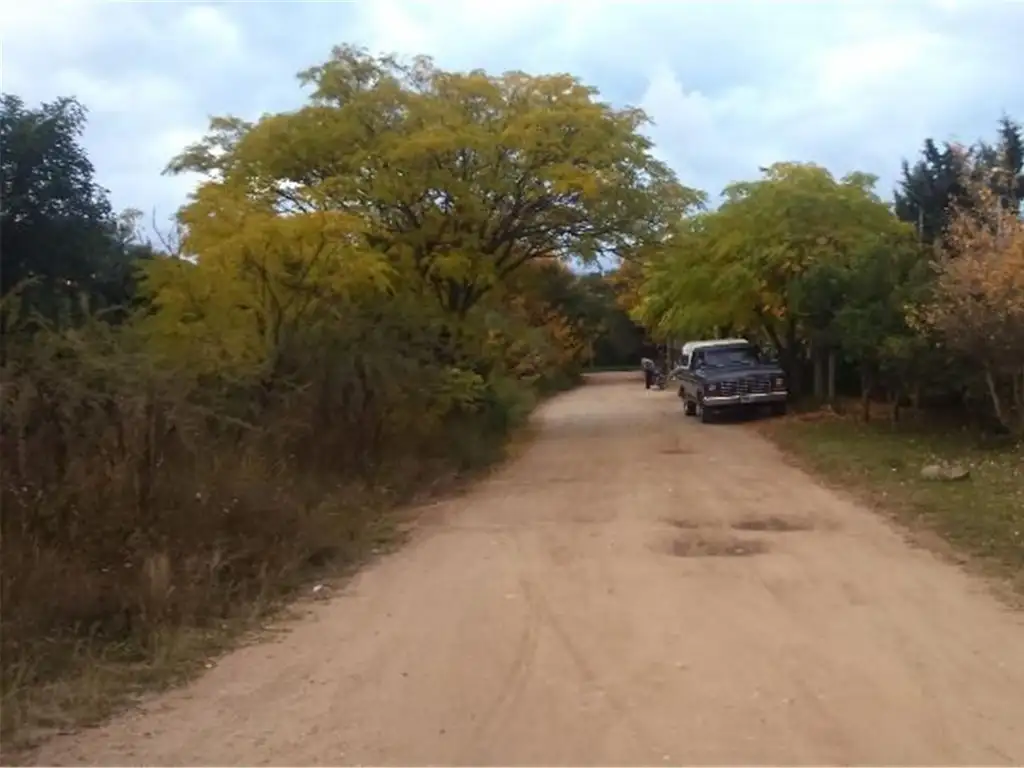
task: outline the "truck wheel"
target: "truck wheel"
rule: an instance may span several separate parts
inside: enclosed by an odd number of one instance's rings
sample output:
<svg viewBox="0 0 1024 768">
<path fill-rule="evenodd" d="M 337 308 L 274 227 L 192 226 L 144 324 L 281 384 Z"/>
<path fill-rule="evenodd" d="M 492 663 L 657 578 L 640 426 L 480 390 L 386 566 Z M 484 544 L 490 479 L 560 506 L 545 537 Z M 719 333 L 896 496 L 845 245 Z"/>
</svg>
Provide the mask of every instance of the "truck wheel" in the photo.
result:
<svg viewBox="0 0 1024 768">
<path fill-rule="evenodd" d="M 783 402 L 781 403 L 777 403 L 772 405 L 772 414 L 775 416 L 785 416 L 787 412 L 787 403 Z"/>
<path fill-rule="evenodd" d="M 684 415 L 689 416 L 694 416 L 696 413 L 696 403 L 688 399 L 684 399 L 683 403 L 684 409 Z"/>
<path fill-rule="evenodd" d="M 698 417 L 702 423 L 706 424 L 711 422 L 713 415 L 713 411 L 706 408 L 699 398 L 694 403 L 694 415 Z"/>
</svg>

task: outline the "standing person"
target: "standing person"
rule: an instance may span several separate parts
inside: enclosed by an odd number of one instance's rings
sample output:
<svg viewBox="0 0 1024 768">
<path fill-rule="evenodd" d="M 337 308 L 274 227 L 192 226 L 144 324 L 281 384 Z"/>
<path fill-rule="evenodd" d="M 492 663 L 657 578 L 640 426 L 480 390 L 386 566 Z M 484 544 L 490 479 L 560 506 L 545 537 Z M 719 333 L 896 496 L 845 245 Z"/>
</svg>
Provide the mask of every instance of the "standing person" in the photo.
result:
<svg viewBox="0 0 1024 768">
<path fill-rule="evenodd" d="M 648 390 L 651 388 L 654 378 L 655 363 L 651 358 L 643 357 L 641 363 L 643 369 L 644 375 L 645 389 Z"/>
</svg>

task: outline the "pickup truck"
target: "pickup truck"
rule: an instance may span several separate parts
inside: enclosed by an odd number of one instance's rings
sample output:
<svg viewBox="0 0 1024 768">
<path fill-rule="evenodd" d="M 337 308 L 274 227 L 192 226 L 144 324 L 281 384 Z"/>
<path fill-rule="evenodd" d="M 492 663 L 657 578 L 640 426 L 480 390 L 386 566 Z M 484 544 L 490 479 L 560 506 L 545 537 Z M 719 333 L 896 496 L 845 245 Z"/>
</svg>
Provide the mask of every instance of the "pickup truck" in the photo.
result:
<svg viewBox="0 0 1024 768">
<path fill-rule="evenodd" d="M 683 345 L 681 362 L 670 374 L 678 383 L 678 394 L 684 404 L 684 413 L 688 416 L 698 416 L 705 424 L 726 409 L 767 406 L 777 415 L 785 414 L 787 408 L 788 390 L 784 373 L 779 366 L 763 359 L 755 346 L 744 339 L 691 341 Z"/>
</svg>

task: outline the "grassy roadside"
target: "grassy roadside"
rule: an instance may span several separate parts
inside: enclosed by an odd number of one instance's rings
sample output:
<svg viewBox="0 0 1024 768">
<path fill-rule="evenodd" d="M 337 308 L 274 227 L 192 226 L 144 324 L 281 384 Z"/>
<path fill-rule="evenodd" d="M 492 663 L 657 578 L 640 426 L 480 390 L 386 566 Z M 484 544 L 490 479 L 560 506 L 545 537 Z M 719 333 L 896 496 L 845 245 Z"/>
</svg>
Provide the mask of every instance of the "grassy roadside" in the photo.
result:
<svg viewBox="0 0 1024 768">
<path fill-rule="evenodd" d="M 100 636 L 84 638 L 71 627 L 65 637 L 52 635 L 19 649 L 21 658 L 4 660 L 2 765 L 17 764 L 30 759 L 32 747 L 50 735 L 97 724 L 148 694 L 180 685 L 211 666 L 216 656 L 264 636 L 270 622 L 283 618 L 294 603 L 308 594 L 315 583 L 334 583 L 351 575 L 370 559 L 396 546 L 401 542 L 398 500 L 386 493 L 367 492 L 355 497 L 324 499 L 324 505 L 336 505 L 334 529 L 324 528 L 329 537 L 324 550 L 329 556 L 299 562 L 284 571 L 266 573 L 258 594 L 241 600 L 217 623 L 166 625 L 159 630 L 141 637 L 128 634 L 119 640 Z M 40 668 L 46 669 L 42 683 L 34 681 Z M 439 493 L 445 488 L 440 485 L 432 492 Z"/>
<path fill-rule="evenodd" d="M 459 471 L 449 464 L 410 467 L 416 477 L 397 475 L 389 482 L 383 476 L 378 487 L 344 488 L 321 501 L 320 508 L 334 523 L 322 528 L 324 556 L 297 561 L 285 571 L 265 573 L 257 595 L 240 599 L 220 621 L 199 626 L 190 623 L 170 624 L 144 637 L 129 636 L 120 640 L 97 636 L 82 640 L 81 633 L 70 629 L 66 637 L 49 636 L 19 650 L 20 659 L 5 659 L 0 765 L 31 763 L 32 748 L 51 735 L 98 724 L 150 694 L 181 685 L 211 667 L 217 657 L 247 643 L 259 641 L 280 622 L 301 614 L 310 599 L 330 593 L 371 561 L 400 547 L 417 510 L 434 500 L 457 495 L 525 450 L 534 436 L 526 412 L 521 413 L 505 436 L 472 440 L 473 450 Z M 534 407 L 580 383 L 566 381 L 535 395 Z M 42 664 L 49 669 L 42 684 L 31 682 Z M 317 584 L 327 585 L 327 591 L 312 591 Z"/>
<path fill-rule="evenodd" d="M 894 427 L 887 423 L 863 424 L 851 418 L 811 414 L 762 423 L 761 430 L 802 466 L 887 513 L 915 531 L 931 531 L 938 534 L 958 554 L 965 555 L 991 575 L 1007 580 L 1016 591 L 1024 594 L 1024 445 L 991 444 L 968 432 L 916 426 Z M 970 469 L 970 478 L 964 481 L 940 482 L 925 480 L 920 475 L 921 468 L 938 461 L 959 462 Z"/>
</svg>

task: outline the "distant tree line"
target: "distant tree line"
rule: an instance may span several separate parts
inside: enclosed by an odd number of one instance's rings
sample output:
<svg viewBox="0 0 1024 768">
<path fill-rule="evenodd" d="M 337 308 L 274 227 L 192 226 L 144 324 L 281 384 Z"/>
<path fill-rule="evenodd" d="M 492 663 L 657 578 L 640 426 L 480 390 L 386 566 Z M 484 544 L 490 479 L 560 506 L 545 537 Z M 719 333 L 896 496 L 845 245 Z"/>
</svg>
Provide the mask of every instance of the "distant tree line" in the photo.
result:
<svg viewBox="0 0 1024 768">
<path fill-rule="evenodd" d="M 684 216 L 664 246 L 649 250 L 639 265 L 629 266 L 630 304 L 634 317 L 662 336 L 696 337 L 720 334 L 744 334 L 775 349 L 788 372 L 792 391 L 824 401 L 834 400 L 838 392 L 859 392 L 867 419 L 871 399 L 889 399 L 896 419 L 901 405 L 958 404 L 991 427 L 1019 434 L 1024 432 L 1024 228 L 1021 216 L 1024 182 L 1021 124 L 1003 117 L 995 140 L 968 147 L 926 139 L 919 161 L 905 164 L 892 205 L 875 193 L 876 177 L 856 172 L 838 180 L 823 167 L 805 163 L 778 163 L 764 170 L 757 180 L 729 185 L 719 208 Z"/>
</svg>

